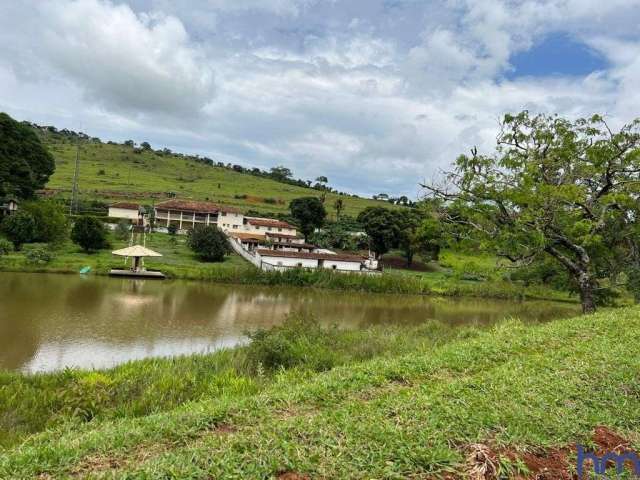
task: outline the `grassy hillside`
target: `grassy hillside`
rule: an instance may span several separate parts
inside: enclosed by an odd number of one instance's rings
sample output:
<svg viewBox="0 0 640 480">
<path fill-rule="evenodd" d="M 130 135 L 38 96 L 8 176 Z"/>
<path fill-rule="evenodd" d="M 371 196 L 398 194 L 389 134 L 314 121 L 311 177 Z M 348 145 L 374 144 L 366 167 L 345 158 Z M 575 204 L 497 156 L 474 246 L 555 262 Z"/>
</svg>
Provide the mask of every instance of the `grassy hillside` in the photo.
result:
<svg viewBox="0 0 640 480">
<path fill-rule="evenodd" d="M 304 196 L 320 196 L 322 192 L 314 189 L 301 187 L 243 173 L 239 173 L 227 168 L 213 167 L 172 154 L 158 154 L 152 150 L 138 152 L 132 147 L 116 144 L 96 143 L 82 141 L 80 151 L 80 198 L 86 200 L 138 200 L 149 204 L 167 199 L 167 192 L 174 192 L 178 197 L 212 201 L 239 207 L 244 210 L 251 209 L 266 212 L 288 212 L 288 204 L 292 199 Z M 39 133 L 56 160 L 56 170 L 46 188 L 59 189 L 62 196 L 70 197 L 75 164 L 76 148 L 74 144 L 57 135 L 49 135 Z M 342 198 L 345 205 L 343 213 L 354 216 L 368 206 L 376 205 L 393 206 L 388 203 L 327 192 L 325 203 L 331 219 L 335 214 L 333 204 L 338 197 Z"/>
<path fill-rule="evenodd" d="M 134 400 L 120 408 L 131 413 L 117 418 L 76 417 L 33 436 L 0 456 L 0 478 L 64 478 L 68 476 L 99 478 L 277 478 L 281 479 L 342 478 L 366 479 L 505 478 L 569 479 L 575 464 L 575 442 L 604 450 L 640 447 L 640 399 L 637 376 L 640 365 L 640 308 L 629 308 L 528 327 L 512 320 L 489 331 L 470 330 L 463 335 L 434 342 L 427 329 L 406 331 L 408 344 L 403 343 L 401 330 L 390 337 L 381 330 L 352 342 L 358 352 L 368 345 L 387 345 L 372 349 L 373 355 L 344 355 L 346 342 L 336 343 L 334 333 L 286 335 L 281 331 L 262 339 L 259 359 L 266 360 L 269 345 L 289 345 L 287 358 L 298 359 L 281 370 L 255 369 L 252 374 L 233 368 L 209 368 L 218 373 L 199 376 L 204 369 L 179 367 L 190 362 L 206 362 L 202 357 L 134 363 L 111 372 L 66 372 L 67 392 L 104 392 L 102 401 L 110 402 L 125 382 Z M 200 399 L 140 416 L 134 413 L 139 393 L 158 381 L 149 391 L 161 398 L 170 396 L 186 384 L 204 382 Z M 53 382 L 51 374 L 24 380 L 9 375 L 1 383 L 4 397 L 32 391 L 50 395 Z M 66 382 L 58 373 L 57 385 Z M 85 410 L 93 405 L 90 395 Z"/>
</svg>

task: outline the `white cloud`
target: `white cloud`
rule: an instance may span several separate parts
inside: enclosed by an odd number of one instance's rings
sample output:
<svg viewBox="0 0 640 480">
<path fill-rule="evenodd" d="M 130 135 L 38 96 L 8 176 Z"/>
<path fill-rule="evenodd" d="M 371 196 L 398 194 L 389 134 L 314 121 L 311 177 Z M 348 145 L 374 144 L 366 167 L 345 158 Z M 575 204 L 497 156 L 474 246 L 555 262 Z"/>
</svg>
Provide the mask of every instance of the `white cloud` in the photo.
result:
<svg viewBox="0 0 640 480">
<path fill-rule="evenodd" d="M 85 130 L 119 139 L 131 137 L 250 166 L 286 165 L 305 178 L 327 175 L 338 187 L 368 193 L 390 192 L 416 194 L 418 181 L 428 177 L 474 145 L 490 150 L 494 145 L 498 120 L 503 113 L 525 109 L 575 116 L 604 112 L 615 122 L 629 121 L 640 112 L 640 95 L 636 87 L 640 74 L 640 40 L 637 29 L 640 15 L 636 0 L 434 0 L 424 11 L 422 2 L 407 2 L 403 8 L 366 18 L 373 0 L 366 0 L 354 16 L 347 3 L 331 0 L 204 0 L 192 3 L 188 11 L 180 11 L 178 3 L 165 0 L 132 0 L 130 5 L 100 0 L 55 0 L 51 2 L 32 2 L 29 10 L 8 2 L 0 5 L 0 40 L 5 48 L 0 53 L 0 107 L 26 119 L 76 128 L 79 117 Z M 526 50 L 549 34 L 560 32 L 600 52 L 611 66 L 585 77 L 507 78 L 514 53 Z M 419 28 L 412 33 L 396 28 L 410 17 L 420 18 Z"/>
</svg>

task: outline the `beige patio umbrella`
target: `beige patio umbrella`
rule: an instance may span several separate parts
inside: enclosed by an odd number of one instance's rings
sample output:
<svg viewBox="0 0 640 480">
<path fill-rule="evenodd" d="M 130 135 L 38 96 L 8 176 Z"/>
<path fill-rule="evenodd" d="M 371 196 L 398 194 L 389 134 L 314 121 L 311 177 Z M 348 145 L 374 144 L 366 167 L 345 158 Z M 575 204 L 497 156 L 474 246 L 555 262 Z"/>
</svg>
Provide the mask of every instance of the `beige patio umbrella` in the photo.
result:
<svg viewBox="0 0 640 480">
<path fill-rule="evenodd" d="M 117 250 L 112 252 L 113 255 L 121 256 L 126 257 L 131 257 L 134 259 L 133 268 L 131 268 L 135 271 L 139 271 L 141 266 L 140 259 L 144 257 L 160 257 L 163 255 L 140 245 L 134 245 L 129 247 Z"/>
</svg>

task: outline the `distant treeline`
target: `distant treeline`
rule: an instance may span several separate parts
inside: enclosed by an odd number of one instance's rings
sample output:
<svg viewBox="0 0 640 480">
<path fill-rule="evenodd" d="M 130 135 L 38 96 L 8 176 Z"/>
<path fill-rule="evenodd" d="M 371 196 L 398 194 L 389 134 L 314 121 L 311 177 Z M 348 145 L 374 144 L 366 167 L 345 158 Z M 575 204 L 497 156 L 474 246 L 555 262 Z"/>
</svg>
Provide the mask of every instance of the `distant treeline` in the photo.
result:
<svg viewBox="0 0 640 480">
<path fill-rule="evenodd" d="M 132 140 L 126 140 L 120 144 L 112 141 L 103 142 L 100 138 L 90 136 L 82 132 L 77 132 L 67 129 L 60 130 L 53 126 L 43 126 L 29 122 L 22 122 L 34 129 L 43 139 L 49 142 L 56 140 L 60 142 L 79 142 L 114 145 L 122 145 L 132 148 L 134 153 L 139 153 L 152 151 L 159 156 L 173 156 L 206 165 L 264 178 L 268 178 L 278 182 L 305 188 L 311 188 L 323 192 L 328 192 L 354 198 L 361 198 L 357 195 L 339 191 L 328 185 L 328 177 L 320 176 L 313 181 L 293 178 L 293 173 L 289 168 L 282 166 L 273 167 L 267 171 L 256 167 L 248 168 L 241 165 L 221 162 L 205 156 L 185 154 L 173 151 L 167 148 L 155 149 L 147 142 L 136 143 Z M 405 196 L 395 197 L 383 193 L 373 196 L 374 200 L 386 201 L 393 204 L 410 206 L 414 203 Z"/>
</svg>

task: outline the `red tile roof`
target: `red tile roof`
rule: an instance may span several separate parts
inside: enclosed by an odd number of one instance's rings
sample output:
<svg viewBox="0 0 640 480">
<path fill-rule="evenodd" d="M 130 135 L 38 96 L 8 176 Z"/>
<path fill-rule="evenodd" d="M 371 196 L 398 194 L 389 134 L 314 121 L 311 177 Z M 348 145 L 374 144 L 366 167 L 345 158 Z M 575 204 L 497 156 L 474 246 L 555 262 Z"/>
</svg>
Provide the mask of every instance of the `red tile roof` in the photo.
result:
<svg viewBox="0 0 640 480">
<path fill-rule="evenodd" d="M 265 241 L 265 236 L 260 234 L 247 233 L 243 233 L 231 232 L 230 235 L 241 240 L 256 240 L 261 242 Z"/>
<path fill-rule="evenodd" d="M 140 204 L 131 202 L 118 202 L 111 205 L 110 204 L 110 208 L 117 208 L 134 210 L 138 210 L 140 206 Z"/>
<path fill-rule="evenodd" d="M 274 219 L 263 218 L 251 217 L 247 217 L 248 223 L 255 226 L 264 226 L 269 227 L 284 228 L 295 229 L 295 227 L 286 222 Z"/>
<path fill-rule="evenodd" d="M 303 237 L 298 235 L 282 234 L 284 233 L 274 232 L 265 232 L 265 235 L 269 237 L 287 238 L 292 239 L 302 239 Z"/>
<path fill-rule="evenodd" d="M 180 211 L 185 211 L 199 213 L 215 213 L 222 212 L 237 213 L 240 211 L 232 207 L 228 207 L 209 202 L 173 199 L 156 204 L 156 208 L 165 210 Z"/>
<path fill-rule="evenodd" d="M 273 250 L 260 249 L 256 252 L 262 256 L 271 257 L 298 258 L 301 259 L 331 260 L 353 262 L 363 262 L 364 257 L 354 255 L 340 254 L 316 253 L 296 252 Z"/>
</svg>

